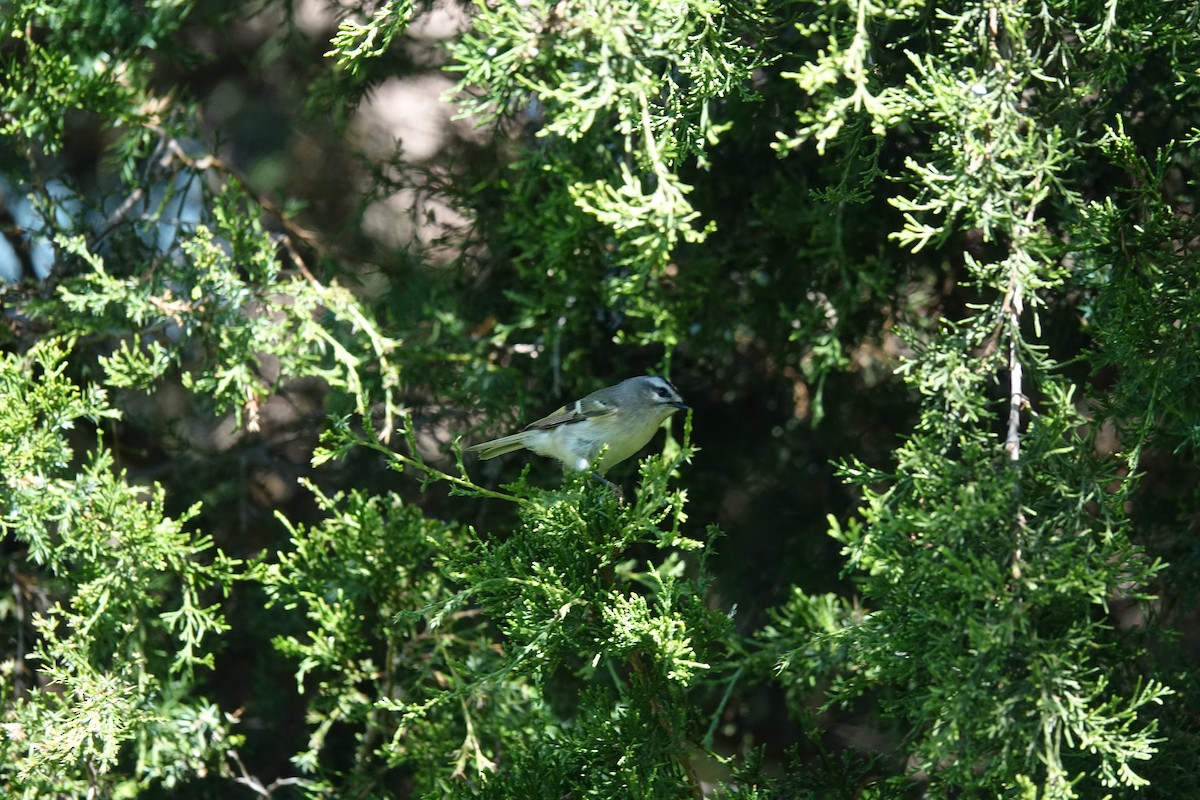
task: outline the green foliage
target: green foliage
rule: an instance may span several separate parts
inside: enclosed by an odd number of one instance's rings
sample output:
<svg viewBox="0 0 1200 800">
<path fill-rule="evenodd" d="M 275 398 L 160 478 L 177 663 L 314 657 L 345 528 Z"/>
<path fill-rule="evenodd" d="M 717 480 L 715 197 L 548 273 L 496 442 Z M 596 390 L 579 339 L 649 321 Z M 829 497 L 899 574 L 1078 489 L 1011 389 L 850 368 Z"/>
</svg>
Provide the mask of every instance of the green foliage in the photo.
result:
<svg viewBox="0 0 1200 800">
<path fill-rule="evenodd" d="M 59 149 L 68 112 L 83 108 L 125 115 L 138 97 L 128 87 L 112 79 L 110 67 L 103 58 L 73 58 L 68 54 L 31 41 L 23 47 L 24 53 L 0 53 L 0 67 L 7 78 L 0 87 L 0 103 L 6 111 L 0 122 L 0 135 L 17 136 L 43 144 L 51 153 Z M 65 98 L 54 91 L 54 87 L 71 84 L 74 90 Z"/>
<path fill-rule="evenodd" d="M 1110 598 L 1125 586 L 1146 586 L 1161 566 L 1131 546 L 1121 508 L 1128 495 L 1110 488 L 1121 483 L 1121 463 L 1090 458 L 1070 396 L 1052 385 L 1044 387 L 1046 401 L 1022 440 L 1022 461 L 1038 463 L 1038 471 L 1006 464 L 965 416 L 961 433 L 949 441 L 937 429 L 915 435 L 897 451 L 897 470 L 886 475 L 853 465 L 847 474 L 863 487 L 888 486 L 884 493 L 865 488 L 864 525 L 841 532 L 851 567 L 861 573 L 860 588 L 879 610 L 837 632 L 841 647 L 875 668 L 843 698 L 879 682 L 897 689 L 885 704 L 913 724 L 912 748 L 938 783 L 1002 786 L 1022 775 L 1033 777 L 1047 797 L 1070 797 L 1081 770 L 1097 775 L 1106 787 L 1143 784 L 1133 765 L 1155 753 L 1155 724 L 1139 725 L 1139 712 L 1170 692 L 1154 680 L 1124 698 L 1112 695 L 1112 666 L 1130 658 L 1130 644 L 1114 634 L 1104 616 Z M 1097 763 L 1088 766 L 1084 752 L 1096 755 Z"/>
<path fill-rule="evenodd" d="M 74 471 L 66 433 L 80 421 L 116 417 L 102 391 L 82 390 L 65 375 L 66 346 L 49 339 L 24 356 L 5 355 L 0 363 L 0 450 L 6 477 L 0 492 L 0 531 L 27 546 L 30 559 L 42 572 L 41 586 L 18 601 L 31 616 L 37 640 L 29 656 L 37 665 L 38 690 L 31 690 L 25 664 L 8 661 L 5 669 L 1 782 L 9 796 L 30 798 L 113 791 L 120 785 L 160 783 L 168 788 L 221 761 L 225 749 L 238 744 L 227 715 L 195 692 L 196 669 L 212 666 L 212 642 L 229 628 L 214 593 L 227 591 L 235 578 L 237 563 L 213 551 L 211 540 L 186 530 L 194 511 L 174 520 L 165 514 L 162 488 L 131 485 L 114 469 L 110 452 L 100 448 Z M 136 757 L 136 767 L 127 772 L 117 769 L 123 755 Z"/>
<path fill-rule="evenodd" d="M 444 782 L 443 766 L 452 755 L 445 742 L 466 740 L 460 756 L 461 770 L 474 757 L 477 771 L 488 763 L 479 744 L 471 740 L 472 716 L 463 703 L 461 718 L 450 712 L 422 727 L 407 726 L 391 704 L 420 704 L 445 685 L 458 685 L 463 664 L 481 665 L 494 659 L 484 623 L 470 614 L 451 615 L 427 626 L 413 611 L 442 601 L 455 591 L 442 564 L 446 554 L 465 546 L 465 532 L 423 517 L 417 508 L 405 505 L 397 498 L 375 498 L 356 492 L 346 496 L 316 497 L 329 516 L 320 526 L 288 526 L 293 549 L 281 553 L 277 562 L 263 566 L 259 577 L 272 603 L 303 611 L 308 623 L 305 636 L 277 636 L 273 646 L 296 662 L 297 690 L 314 695 L 307 717 L 311 727 L 306 748 L 292 759 L 303 774 L 313 776 L 307 784 L 309 792 L 333 791 L 339 781 L 345 791 L 377 793 L 376 778 L 384 764 L 402 764 L 417 775 L 418 784 L 428 788 Z M 353 731 L 355 760 L 347 775 L 335 776 L 323 765 L 331 736 L 342 730 Z M 483 732 L 491 728 L 488 712 L 479 716 Z"/>
<path fill-rule="evenodd" d="M 725 97 L 749 94 L 750 77 L 764 60 L 744 38 L 754 28 L 759 10 L 749 3 L 679 2 L 675 3 L 587 2 L 481 3 L 471 31 L 454 46 L 467 98 L 462 111 L 484 121 L 502 117 L 523 117 L 537 126 L 538 146 L 525 151 L 510 167 L 514 178 L 505 182 L 504 203 L 515 212 L 506 225 L 518 249 L 514 260 L 530 290 L 511 298 L 527 308 L 522 324 L 547 338 L 563 335 L 554 331 L 561 309 L 597 292 L 613 318 L 609 335 L 636 343 L 658 343 L 671 350 L 683 339 L 683 321 L 672 311 L 676 301 L 668 268 L 679 245 L 702 242 L 711 229 L 688 198 L 693 188 L 682 180 L 679 168 L 691 158 L 703 159 L 726 126 L 718 117 Z M 558 231 L 551 236 L 523 236 L 524 231 Z M 533 219 L 524 214 L 540 208 Z"/>
<path fill-rule="evenodd" d="M 192 3 L 180 0 L 160 0 L 143 4 L 139 11 L 119 0 L 72 0 L 63 4 L 21 1 L 6 4 L 0 15 L 5 46 L 0 47 L 0 72 L 6 79 L 0 83 L 0 134 L 19 137 L 31 145 L 53 153 L 59 149 L 70 112 L 84 111 L 106 117 L 111 125 L 154 123 L 154 109 L 143 104 L 150 74 L 146 53 L 163 45 L 185 21 Z"/>
<path fill-rule="evenodd" d="M 391 431 L 396 411 L 391 390 L 399 384 L 399 368 L 389 358 L 397 343 L 374 331 L 351 294 L 336 286 L 324 286 L 305 276 L 280 277 L 273 245 L 257 223 L 238 220 L 243 200 L 232 190 L 217 199 L 214 230 L 201 224 L 181 246 L 182 254 L 146 276 L 114 276 L 81 238 L 58 241 L 61 249 L 82 259 L 91 270 L 58 286 L 58 301 L 32 307 L 39 316 L 67 319 L 64 327 L 74 334 L 116 337 L 113 354 L 98 358 L 109 386 L 149 388 L 171 369 L 186 368 L 183 385 L 212 401 L 218 413 L 233 409 L 240 424 L 245 413 L 253 430 L 259 404 L 284 380 L 313 376 L 348 390 L 357 413 L 366 414 L 369 400 L 359 368 L 366 361 L 372 362 L 382 393 L 385 431 Z M 357 328 L 366 334 L 362 339 L 345 335 L 345 331 Z M 198 350 L 204 354 L 198 365 L 191 364 L 189 356 Z"/>
<path fill-rule="evenodd" d="M 793 80 L 814 99 L 812 106 L 798 113 L 799 128 L 793 137 L 780 136 L 780 147 L 791 148 L 812 139 L 821 153 L 842 131 L 844 126 L 856 116 L 865 113 L 872 121 L 875 134 L 882 134 L 902 116 L 897 106 L 903 99 L 903 94 L 894 88 L 880 89 L 873 85 L 874 63 L 884 54 L 877 42 L 892 39 L 886 35 L 897 28 L 887 24 L 914 19 L 923 11 L 924 3 L 919 0 L 877 3 L 870 0 L 847 0 L 830 4 L 826 9 L 812 11 L 797 24 L 801 35 L 819 42 L 820 49 L 796 71 L 783 73 L 783 77 Z"/>
<path fill-rule="evenodd" d="M 15 797 L 219 796 L 242 786 L 261 795 L 495 798 L 1038 798 L 1183 796 L 1197 767 L 1195 678 L 1184 642 L 1194 634 L 1200 303 L 1196 259 L 1197 3 L 847 0 L 825 3 L 689 0 L 479 2 L 443 49 L 417 41 L 445 8 L 403 1 L 339 5 L 336 18 L 302 21 L 294 4 L 16 0 L 0 10 L 0 235 L 25 269 L 35 248 L 51 255 L 48 278 L 5 285 L 0 344 L 0 551 L 13 587 L 0 602 L 0 793 Z M 514 461 L 467 462 L 458 439 L 548 409 L 625 375 L 668 368 L 696 410 L 697 432 L 628 467 L 624 489 L 538 463 L 496 488 Z M 454 74 L 443 151 L 416 165 L 360 127 L 383 81 Z M 411 236 L 378 236 L 403 206 Z M 827 520 L 828 538 L 810 537 L 809 519 Z"/>
<path fill-rule="evenodd" d="M 1177 216 L 1163 196 L 1168 172 L 1181 156 L 1195 157 L 1197 136 L 1194 131 L 1190 148 L 1165 146 L 1149 158 L 1138 154 L 1136 145 L 1119 124 L 1097 143 L 1107 158 L 1129 175 L 1132 186 L 1120 195 L 1089 203 L 1082 211 L 1074 236 L 1080 282 L 1095 289 L 1086 320 L 1095 330 L 1096 349 L 1093 359 L 1096 369 L 1119 368 L 1122 376 L 1111 396 L 1109 413 L 1129 430 L 1134 452 L 1148 441 L 1161 441 L 1161 447 L 1195 450 L 1200 443 L 1200 433 L 1190 415 L 1200 401 L 1192 376 L 1200 373 L 1200 358 L 1193 340 L 1200 321 L 1200 295 L 1194 287 L 1195 259 L 1189 244 L 1197 235 L 1196 220 Z"/>
<path fill-rule="evenodd" d="M 832 13 L 813 29 L 830 35 L 831 49 L 793 78 L 817 94 L 789 148 L 811 138 L 823 149 L 854 115 L 868 115 L 876 134 L 901 124 L 929 131 L 927 152 L 906 156 L 900 178 L 911 188 L 890 200 L 903 214 L 903 227 L 890 235 L 914 254 L 972 230 L 994 249 L 985 260 L 966 252 L 963 265 L 983 298 L 968 315 L 927 334 L 909 333 L 913 353 L 900 370 L 922 401 L 921 419 L 894 455 L 895 468 L 881 471 L 851 459 L 842 474 L 862 489 L 861 523 L 833 527 L 869 612 L 840 620 L 801 612 L 816 600 L 793 600 L 797 662 L 782 660 L 785 673 L 800 666 L 840 673 L 843 661 L 855 669 L 850 681 L 835 681 L 831 699 L 843 703 L 869 692 L 905 726 L 907 749 L 935 794 L 958 790 L 1054 798 L 1086 796 L 1096 788 L 1143 787 L 1149 782 L 1135 770 L 1158 750 L 1157 724 L 1146 713 L 1172 692 L 1160 682 L 1119 667 L 1143 651 L 1137 637 L 1117 634 L 1107 616 L 1111 597 L 1152 584 L 1162 565 L 1134 544 L 1126 510 L 1137 481 L 1124 460 L 1096 454 L 1095 426 L 1079 409 L 1075 386 L 1057 374 L 1062 365 L 1040 344 L 1042 307 L 1068 284 L 1056 219 L 1081 216 L 1089 254 L 1120 241 L 1099 233 L 1111 201 L 1087 204 L 1065 178 L 1087 131 L 1061 128 L 1052 115 L 1060 92 L 1085 75 L 1042 72 L 1050 31 L 1059 26 L 1080 31 L 1082 51 L 1107 38 L 1109 25 L 1084 29 L 1054 12 L 1032 17 L 1016 2 L 937 13 L 922 35 L 936 46 L 922 55 L 890 43 L 910 64 L 888 56 L 874 80 L 865 66 L 876 52 L 870 21 L 913 22 L 921 4 L 846 4 L 859 12 L 845 20 Z M 1148 304 L 1121 318 L 1144 329 L 1155 300 L 1135 284 L 1105 280 L 1097 300 Z M 1126 139 L 1110 135 L 1107 152 L 1126 152 L 1126 165 L 1146 170 Z M 1004 405 L 992 393 L 998 372 L 1007 378 Z M 1151 428 L 1146 424 L 1131 444 L 1135 454 Z M 813 679 L 801 672 L 789 681 L 801 687 Z M 1168 210 L 1158 224 L 1176 227 Z M 1196 293 L 1166 290 L 1168 299 Z"/>
<path fill-rule="evenodd" d="M 350 17 L 343 19 L 339 24 L 337 32 L 331 40 L 332 49 L 324 55 L 336 59 L 337 65 L 356 73 L 362 60 L 378 57 L 387 51 L 395 39 L 403 30 L 409 21 L 413 12 L 413 3 L 407 0 L 388 0 L 374 11 L 368 21 L 360 22 Z"/>
<path fill-rule="evenodd" d="M 1083 774 L 1095 775 L 1106 788 L 1147 784 L 1134 769 L 1157 751 L 1156 724 L 1142 722 L 1147 705 L 1157 705 L 1171 691 L 1155 680 L 1142 684 L 1118 666 L 1140 653 L 1135 641 L 1117 634 L 1105 616 L 1111 598 L 1134 586 L 1147 586 L 1162 565 L 1129 544 L 1129 524 L 1122 511 L 1129 486 L 1119 462 L 1096 459 L 1078 433 L 1083 422 L 1067 394 L 1045 386 L 1047 402 L 1022 439 L 1022 461 L 1040 464 L 1036 477 L 1000 457 L 973 413 L 943 394 L 941 407 L 927 406 L 924 429 L 898 448 L 896 470 L 885 473 L 852 463 L 844 474 L 865 489 L 861 522 L 833 526 L 870 611 L 852 611 L 831 598 L 797 595 L 765 633 L 764 641 L 787 651 L 778 665 L 790 689 L 803 697 L 818 678 L 831 680 L 831 701 L 845 703 L 868 692 L 877 692 L 885 709 L 905 722 L 909 749 L 936 786 L 1040 787 L 1037 796 L 1072 797 Z M 1128 696 L 1112 690 L 1124 680 L 1132 685 Z"/>
<path fill-rule="evenodd" d="M 343 125 L 354 100 L 365 95 L 375 83 L 392 73 L 396 65 L 389 53 L 408 27 L 417 4 L 409 0 L 387 0 L 380 4 L 370 4 L 359 8 L 345 7 L 343 16 L 329 42 L 331 48 L 324 53 L 325 58 L 332 60 L 337 69 L 316 75 L 307 89 L 308 114 L 321 116 L 331 114 Z M 385 185 L 389 179 L 385 178 L 378 181 Z"/>
<path fill-rule="evenodd" d="M 309 709 L 310 745 L 294 759 L 300 770 L 314 774 L 310 792 L 386 792 L 386 765 L 411 773 L 421 791 L 471 796 L 508 796 L 520 786 L 601 798 L 623 784 L 633 797 L 675 796 L 694 782 L 687 739 L 703 721 L 694 717 L 688 694 L 708 681 L 729 621 L 703 604 L 703 582 L 688 576 L 689 562 L 680 555 L 705 545 L 682 534 L 684 491 L 669 487 L 670 476 L 691 456 L 686 446 L 673 456 L 644 462 L 637 498 L 628 503 L 590 476 L 569 477 L 560 491 L 537 490 L 520 481 L 499 494 L 399 456 L 393 466 L 420 469 L 434 479 L 454 479 L 460 496 L 506 498 L 519 504 L 520 523 L 502 539 L 436 523 L 394 498 L 318 497 L 329 518 L 318 528 L 290 528 L 294 549 L 263 569 L 262 579 L 273 602 L 303 610 L 311 624 L 305 637 L 278 637 L 275 647 L 297 661 L 296 680 L 319 698 Z M 340 776 L 321 766 L 332 729 L 353 730 L 356 756 L 352 769 Z M 379 445 L 342 427 L 328 442 L 336 451 Z"/>
</svg>

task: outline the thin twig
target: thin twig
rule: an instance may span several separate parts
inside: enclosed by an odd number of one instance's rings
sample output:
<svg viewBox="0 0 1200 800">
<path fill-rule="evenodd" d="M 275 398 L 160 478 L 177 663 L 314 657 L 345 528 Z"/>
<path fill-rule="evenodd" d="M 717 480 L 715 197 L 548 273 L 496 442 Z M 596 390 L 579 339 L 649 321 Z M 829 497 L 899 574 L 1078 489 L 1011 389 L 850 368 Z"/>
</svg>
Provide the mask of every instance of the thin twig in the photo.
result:
<svg viewBox="0 0 1200 800">
<path fill-rule="evenodd" d="M 1019 432 L 1022 410 L 1025 400 L 1023 392 L 1023 371 L 1018 352 L 1020 318 L 1023 308 L 1023 302 L 1019 285 L 1013 280 L 1004 302 L 1009 318 L 1010 331 L 1009 335 L 1008 364 L 1010 376 L 1008 428 L 1005 443 L 1005 449 L 1014 464 L 1020 462 L 1020 445 Z"/>
<path fill-rule="evenodd" d="M 1023 369 L 1019 358 L 1020 318 L 1023 308 L 1023 301 L 1020 287 L 1014 276 L 1004 301 L 1003 308 L 1009 319 L 1009 335 L 1008 362 L 1010 377 L 1008 426 L 1005 443 L 1005 449 L 1014 468 L 1019 467 L 1021 455 L 1019 433 L 1022 409 L 1027 402 L 1023 392 Z M 1012 493 L 1014 516 L 1013 525 L 1015 538 L 1010 564 L 1010 572 L 1014 582 L 1021 578 L 1021 564 L 1023 560 L 1023 539 L 1027 521 L 1021 505 L 1021 488 L 1019 471 L 1014 473 Z"/>
<path fill-rule="evenodd" d="M 245 786 L 261 797 L 270 798 L 275 791 L 281 788 L 302 783 L 303 779 L 298 777 L 280 778 L 265 786 L 254 776 L 249 773 L 236 751 L 231 749 L 226 752 L 227 757 L 233 761 L 241 774 L 234 778 L 235 782 Z"/>
<path fill-rule="evenodd" d="M 367 446 L 400 463 L 422 471 L 435 480 L 442 480 L 469 490 L 482 496 L 522 504 L 532 502 L 526 498 L 494 491 L 478 485 L 467 479 L 452 475 L 427 464 L 420 460 L 395 451 L 373 437 L 363 437 L 358 440 Z"/>
</svg>

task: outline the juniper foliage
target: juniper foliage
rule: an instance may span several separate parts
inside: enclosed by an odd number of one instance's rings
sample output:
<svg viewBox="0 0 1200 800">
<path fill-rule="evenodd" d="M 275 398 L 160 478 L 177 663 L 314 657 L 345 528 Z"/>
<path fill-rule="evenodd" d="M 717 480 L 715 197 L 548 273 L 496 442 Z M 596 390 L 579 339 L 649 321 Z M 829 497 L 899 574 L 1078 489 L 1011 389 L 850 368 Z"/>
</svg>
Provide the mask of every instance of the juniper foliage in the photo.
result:
<svg viewBox="0 0 1200 800">
<path fill-rule="evenodd" d="M 7 643 L 0 664 L 0 788 L 11 797 L 258 796 L 785 798 L 1182 796 L 1195 773 L 1195 674 L 1187 658 L 1195 575 L 1199 293 L 1196 289 L 1197 2 L 839 0 L 820 4 L 743 0 L 477 2 L 435 57 L 420 49 L 435 3 L 343 3 L 318 34 L 291 3 L 9 2 L 0 12 L 0 161 L 5 323 L 0 335 L 0 533 L 12 590 L 0 608 Z M 695 408 L 657 451 L 614 473 L 622 489 L 534 464 L 464 461 L 459 444 L 633 373 L 669 370 Z M 461 133 L 433 162 L 371 149 L 353 122 L 391 78 L 435 64 Z M 229 62 L 278 94 L 277 122 L 222 128 Z M 354 156 L 315 160 L 324 195 L 253 142 L 293 126 L 303 133 L 270 146 L 298 161 L 321 139 Z M 395 198 L 412 198 L 407 249 L 386 244 L 376 220 L 395 221 Z"/>
</svg>

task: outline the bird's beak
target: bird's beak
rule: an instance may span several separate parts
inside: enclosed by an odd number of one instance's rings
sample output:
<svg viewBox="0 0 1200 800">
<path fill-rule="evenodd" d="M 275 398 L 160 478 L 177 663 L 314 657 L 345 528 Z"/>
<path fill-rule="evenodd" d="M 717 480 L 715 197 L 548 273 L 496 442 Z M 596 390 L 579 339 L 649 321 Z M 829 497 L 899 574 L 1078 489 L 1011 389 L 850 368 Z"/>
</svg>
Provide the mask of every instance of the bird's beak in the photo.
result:
<svg viewBox="0 0 1200 800">
<path fill-rule="evenodd" d="M 690 406 L 689 406 L 681 401 L 676 401 L 669 404 L 680 410 L 690 410 Z"/>
</svg>

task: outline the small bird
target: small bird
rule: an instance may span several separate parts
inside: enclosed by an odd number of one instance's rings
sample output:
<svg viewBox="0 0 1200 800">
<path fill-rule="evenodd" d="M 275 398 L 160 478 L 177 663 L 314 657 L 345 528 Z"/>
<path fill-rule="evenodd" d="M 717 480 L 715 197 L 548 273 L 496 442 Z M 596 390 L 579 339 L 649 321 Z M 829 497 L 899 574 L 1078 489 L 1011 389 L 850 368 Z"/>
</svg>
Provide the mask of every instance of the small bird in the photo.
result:
<svg viewBox="0 0 1200 800">
<path fill-rule="evenodd" d="M 663 421 L 676 411 L 688 408 L 674 386 L 664 378 L 655 376 L 638 376 L 596 391 L 524 427 L 520 432 L 471 446 L 468 450 L 479 453 L 480 459 L 489 459 L 523 448 L 558 459 L 566 469 L 583 470 L 592 469 L 602 476 L 608 469 L 633 455 L 647 444 Z"/>
</svg>

